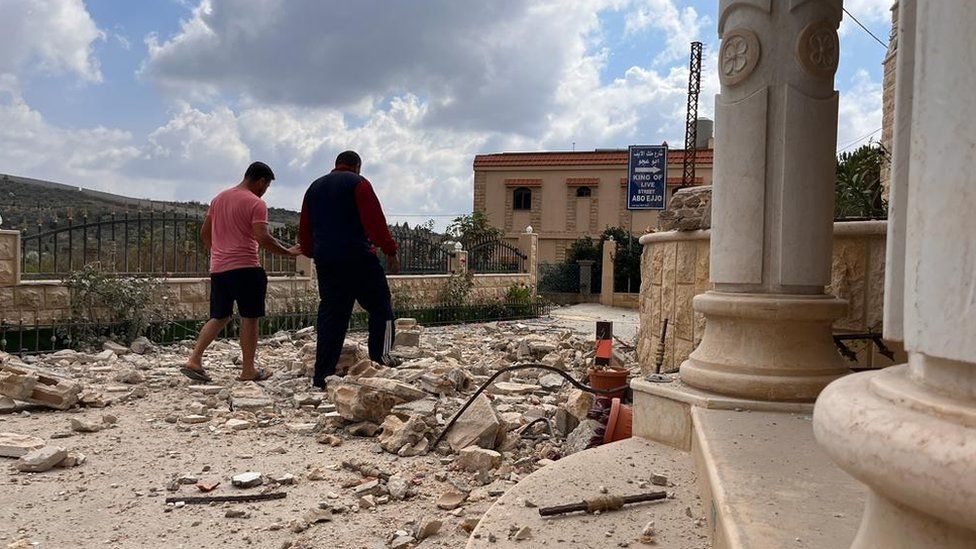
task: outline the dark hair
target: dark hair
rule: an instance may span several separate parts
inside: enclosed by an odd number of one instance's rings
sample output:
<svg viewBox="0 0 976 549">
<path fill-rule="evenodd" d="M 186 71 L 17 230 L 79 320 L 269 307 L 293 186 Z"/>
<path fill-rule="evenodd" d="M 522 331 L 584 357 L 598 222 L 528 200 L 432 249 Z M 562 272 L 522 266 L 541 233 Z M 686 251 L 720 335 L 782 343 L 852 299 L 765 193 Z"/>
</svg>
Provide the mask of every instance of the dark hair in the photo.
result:
<svg viewBox="0 0 976 549">
<path fill-rule="evenodd" d="M 357 153 L 351 150 L 347 150 L 339 154 L 336 159 L 336 166 L 343 165 L 355 168 L 361 166 L 362 163 L 361 158 Z"/>
<path fill-rule="evenodd" d="M 274 173 L 268 165 L 260 161 L 256 161 L 249 165 L 244 175 L 245 180 L 255 181 L 261 179 L 267 179 L 270 181 L 275 179 Z"/>
</svg>

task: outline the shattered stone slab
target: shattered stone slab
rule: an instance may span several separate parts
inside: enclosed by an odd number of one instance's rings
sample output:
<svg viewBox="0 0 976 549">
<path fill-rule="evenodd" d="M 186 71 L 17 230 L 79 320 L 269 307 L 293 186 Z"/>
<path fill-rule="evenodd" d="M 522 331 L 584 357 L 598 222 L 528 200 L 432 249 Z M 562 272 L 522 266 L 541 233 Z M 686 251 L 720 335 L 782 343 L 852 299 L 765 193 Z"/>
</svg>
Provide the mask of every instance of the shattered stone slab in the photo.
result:
<svg viewBox="0 0 976 549">
<path fill-rule="evenodd" d="M 0 435 L 0 457 L 19 458 L 33 451 L 41 448 L 45 446 L 45 441 L 38 437 L 8 432 L 2 432 Z"/>
<path fill-rule="evenodd" d="M 20 364 L 16 364 L 11 361 L 7 361 L 0 365 L 0 394 L 14 399 L 61 410 L 68 410 L 77 403 L 82 389 L 81 385 L 62 376 L 43 370 Z"/>
<path fill-rule="evenodd" d="M 45 446 L 32 451 L 20 457 L 16 464 L 16 468 L 21 472 L 31 472 L 35 473 L 48 471 L 56 466 L 68 457 L 65 449 L 57 446 Z"/>
</svg>

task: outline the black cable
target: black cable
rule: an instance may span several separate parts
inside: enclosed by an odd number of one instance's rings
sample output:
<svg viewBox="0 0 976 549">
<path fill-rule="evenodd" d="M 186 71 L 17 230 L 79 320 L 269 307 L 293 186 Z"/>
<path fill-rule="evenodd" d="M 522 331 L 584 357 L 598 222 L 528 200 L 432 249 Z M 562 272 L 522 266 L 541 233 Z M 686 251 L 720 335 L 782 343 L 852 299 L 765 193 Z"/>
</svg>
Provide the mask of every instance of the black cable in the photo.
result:
<svg viewBox="0 0 976 549">
<path fill-rule="evenodd" d="M 454 416 L 433 443 L 429 449 L 434 450 L 436 448 L 458 420 L 479 395 L 488 387 L 492 384 L 494 380 L 504 373 L 513 371 L 536 368 L 546 370 L 560 375 L 570 382 L 574 386 L 579 389 L 590 393 L 607 395 L 616 393 L 626 390 L 630 385 L 625 385 L 611 389 L 597 389 L 582 384 L 564 371 L 554 367 L 536 363 L 531 363 L 507 367 L 497 371 L 476 390 L 468 400 Z"/>
<path fill-rule="evenodd" d="M 845 8 L 842 8 L 845 13 L 859 26 L 873 38 L 884 48 L 887 50 L 888 46 L 883 42 L 869 30 L 852 14 Z"/>
</svg>

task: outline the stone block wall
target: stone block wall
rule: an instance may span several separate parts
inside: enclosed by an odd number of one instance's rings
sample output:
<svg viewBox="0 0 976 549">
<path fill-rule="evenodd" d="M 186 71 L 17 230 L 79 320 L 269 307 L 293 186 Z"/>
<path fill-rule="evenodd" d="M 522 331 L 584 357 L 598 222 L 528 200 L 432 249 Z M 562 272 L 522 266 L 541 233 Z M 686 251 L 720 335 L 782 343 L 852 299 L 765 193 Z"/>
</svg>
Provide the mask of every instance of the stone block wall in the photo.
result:
<svg viewBox="0 0 976 549">
<path fill-rule="evenodd" d="M 419 306 L 435 303 L 450 280 L 450 275 L 405 276 L 390 276 L 388 279 L 395 304 L 399 296 L 409 296 L 409 302 L 411 306 Z M 470 294 L 471 300 L 492 300 L 505 297 L 512 286 L 518 284 L 535 285 L 529 273 L 518 274 L 483 274 L 474 276 L 474 285 Z"/>
<path fill-rule="evenodd" d="M 0 287 L 11 286 L 18 284 L 20 279 L 20 250 L 19 231 L 4 230 L 0 230 Z"/>
<path fill-rule="evenodd" d="M 638 338 L 638 354 L 644 371 L 654 371 L 654 353 L 659 343 L 663 319 L 669 322 L 665 342 L 665 358 L 661 371 L 675 372 L 701 340 L 705 326 L 705 318 L 694 311 L 692 301 L 694 296 L 712 289 L 709 279 L 709 231 L 671 232 L 648 234 L 640 239 L 644 247 L 642 258 L 642 285 L 640 295 L 640 332 Z M 835 223 L 831 283 L 827 288 L 827 292 L 849 301 L 848 313 L 834 324 L 834 333 L 880 332 L 883 302 L 886 222 L 882 221 Z M 858 362 L 853 367 L 881 367 L 894 363 L 878 354 L 871 344 L 853 341 L 849 346 L 858 353 Z"/>
</svg>

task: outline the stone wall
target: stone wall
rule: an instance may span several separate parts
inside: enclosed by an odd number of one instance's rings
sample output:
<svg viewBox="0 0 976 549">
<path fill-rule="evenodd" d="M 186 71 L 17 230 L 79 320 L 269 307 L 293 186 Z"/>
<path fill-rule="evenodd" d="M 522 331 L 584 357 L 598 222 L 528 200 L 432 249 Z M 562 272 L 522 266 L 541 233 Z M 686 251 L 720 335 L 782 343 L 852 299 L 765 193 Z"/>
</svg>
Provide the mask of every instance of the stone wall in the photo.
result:
<svg viewBox="0 0 976 549">
<path fill-rule="evenodd" d="M 640 239 L 645 248 L 642 257 L 642 284 L 640 296 L 640 333 L 638 339 L 638 355 L 645 371 L 654 370 L 654 353 L 659 342 L 663 318 L 669 321 L 665 344 L 665 360 L 661 371 L 676 371 L 702 338 L 705 325 L 704 318 L 693 310 L 692 301 L 695 295 L 706 292 L 712 287 L 709 281 L 709 231 L 671 232 L 648 234 Z M 848 313 L 834 324 L 835 333 L 881 331 L 884 278 L 886 221 L 835 223 L 831 283 L 827 288 L 828 292 L 849 301 Z M 858 362 L 851 367 L 880 367 L 893 364 L 865 342 L 851 342 L 850 347 L 858 353 Z"/>
<path fill-rule="evenodd" d="M 71 318 L 69 290 L 58 280 L 20 280 L 20 244 L 18 231 L 0 231 L 0 323 L 17 323 L 46 325 Z M 315 307 L 318 297 L 313 265 L 307 258 L 298 258 L 296 276 L 269 277 L 267 312 L 272 315 Z M 156 296 L 156 303 L 162 303 L 173 318 L 184 319 L 205 319 L 209 316 L 210 278 L 163 278 Z M 513 285 L 531 286 L 534 294 L 537 281 L 538 234 L 521 234 L 517 242 L 520 250 L 526 255 L 525 266 L 528 272 L 511 274 L 476 274 L 470 296 L 471 300 L 486 301 L 505 297 Z M 409 294 L 411 304 L 418 306 L 436 303 L 450 279 L 450 275 L 401 276 L 387 277 L 395 300 L 398 295 Z M 461 273 L 467 268 L 466 252 L 461 252 L 452 262 L 452 267 Z"/>
</svg>

